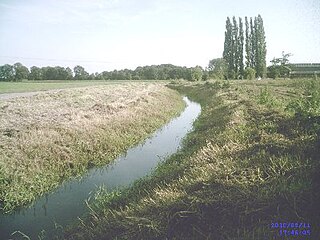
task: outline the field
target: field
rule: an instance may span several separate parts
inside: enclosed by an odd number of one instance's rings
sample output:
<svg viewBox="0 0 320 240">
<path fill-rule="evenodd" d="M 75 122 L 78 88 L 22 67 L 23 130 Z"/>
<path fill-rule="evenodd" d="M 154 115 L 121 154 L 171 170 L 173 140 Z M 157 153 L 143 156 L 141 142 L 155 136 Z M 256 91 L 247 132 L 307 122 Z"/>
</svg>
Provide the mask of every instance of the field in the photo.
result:
<svg viewBox="0 0 320 240">
<path fill-rule="evenodd" d="M 69 239 L 279 239 L 280 230 L 272 227 L 272 223 L 308 223 L 312 228 L 296 229 L 302 239 L 318 239 L 320 218 L 319 192 L 320 186 L 319 172 L 320 122 L 320 83 L 309 80 L 264 80 L 262 81 L 222 81 L 193 83 L 187 82 L 173 83 L 168 86 L 202 104 L 202 113 L 194 125 L 194 131 L 185 139 L 183 148 L 159 166 L 153 174 L 136 182 L 132 187 L 111 193 L 101 190 L 96 193 L 96 198 L 90 206 L 91 212 L 77 223 L 69 227 L 60 238 Z"/>
<path fill-rule="evenodd" d="M 55 92 L 41 92 L 31 96 L 0 100 L 0 203 L 3 211 L 8 212 L 18 207 L 30 202 L 59 185 L 64 180 L 74 176 L 79 176 L 89 168 L 99 165 L 104 165 L 110 162 L 127 149 L 144 139 L 174 116 L 181 112 L 184 106 L 181 96 L 176 92 L 165 87 L 160 83 L 126 83 L 114 84 L 65 89 Z M 25 90 L 40 90 L 29 86 L 39 86 L 32 83 L 25 83 L 30 85 L 23 85 L 23 83 L 18 83 Z M 55 87 L 61 87 L 65 83 L 56 83 Z M 75 82 L 72 86 L 81 85 L 85 83 Z M 11 86 L 16 83 L 5 83 Z M 43 87 L 48 89 L 49 83 Z"/>
<path fill-rule="evenodd" d="M 144 80 L 138 81 L 116 80 L 111 81 L 99 80 L 83 80 L 79 81 L 73 80 L 46 80 L 44 81 L 33 81 L 11 82 L 0 82 L 0 94 L 7 93 L 16 93 L 25 92 L 42 91 L 56 89 L 60 89 L 80 87 L 92 86 L 112 84 L 118 83 L 119 84 L 131 82 L 155 82 L 151 80 L 143 81 Z"/>
</svg>

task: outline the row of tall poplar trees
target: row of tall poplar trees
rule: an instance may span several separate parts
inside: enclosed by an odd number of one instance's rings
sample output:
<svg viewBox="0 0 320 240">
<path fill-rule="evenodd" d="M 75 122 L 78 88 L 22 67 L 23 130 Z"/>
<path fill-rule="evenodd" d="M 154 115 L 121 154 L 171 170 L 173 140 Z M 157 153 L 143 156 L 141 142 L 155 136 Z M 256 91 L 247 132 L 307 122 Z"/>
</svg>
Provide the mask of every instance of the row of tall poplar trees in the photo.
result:
<svg viewBox="0 0 320 240">
<path fill-rule="evenodd" d="M 242 18 L 239 17 L 238 23 L 236 17 L 233 17 L 232 22 L 228 16 L 226 22 L 225 40 L 224 45 L 223 58 L 227 65 L 227 79 L 239 79 L 246 78 L 248 72 L 255 70 L 255 77 L 266 77 L 266 42 L 262 16 L 260 15 L 253 20 L 251 16 L 249 21 L 247 17 L 245 17 L 245 35 L 244 32 L 244 28 Z M 244 61 L 244 51 L 245 53 L 245 64 Z"/>
</svg>

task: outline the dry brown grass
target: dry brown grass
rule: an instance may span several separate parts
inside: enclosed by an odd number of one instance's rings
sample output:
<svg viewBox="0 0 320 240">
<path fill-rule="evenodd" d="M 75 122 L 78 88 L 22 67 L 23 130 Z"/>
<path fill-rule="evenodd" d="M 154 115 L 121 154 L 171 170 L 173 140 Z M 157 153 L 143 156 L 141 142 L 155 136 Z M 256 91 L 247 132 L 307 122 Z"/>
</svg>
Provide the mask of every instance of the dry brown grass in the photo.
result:
<svg viewBox="0 0 320 240">
<path fill-rule="evenodd" d="M 127 148 L 139 142 L 181 110 L 183 106 L 183 102 L 179 94 L 159 84 L 141 83 L 127 83 L 120 85 L 112 85 L 70 89 L 66 89 L 55 93 L 49 92 L 40 93 L 34 96 L 17 98 L 0 102 L 0 201 L 4 210 L 10 210 L 15 207 L 35 199 L 35 197 L 57 186 L 62 180 L 74 175 L 79 175 L 89 167 L 108 163 Z"/>
</svg>

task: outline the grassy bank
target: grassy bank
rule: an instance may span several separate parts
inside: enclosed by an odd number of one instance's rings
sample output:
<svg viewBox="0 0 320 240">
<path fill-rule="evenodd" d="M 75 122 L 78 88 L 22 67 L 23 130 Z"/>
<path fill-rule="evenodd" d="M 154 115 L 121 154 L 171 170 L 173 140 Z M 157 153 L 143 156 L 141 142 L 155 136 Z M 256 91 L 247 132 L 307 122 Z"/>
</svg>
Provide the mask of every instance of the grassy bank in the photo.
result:
<svg viewBox="0 0 320 240">
<path fill-rule="evenodd" d="M 176 92 L 169 89 L 160 84 L 144 83 L 128 83 L 126 84 L 113 84 L 105 86 L 67 89 L 55 93 L 47 92 L 28 97 L 22 97 L 0 101 L 0 199 L 1 209 L 6 212 L 32 201 L 37 197 L 49 191 L 71 176 L 79 176 L 89 168 L 94 166 L 107 164 L 128 148 L 140 142 L 182 110 L 184 106 L 181 96 Z"/>
<path fill-rule="evenodd" d="M 70 239 L 275 239 L 279 238 L 279 229 L 271 229 L 271 223 L 311 223 L 311 239 L 319 239 L 319 195 L 320 183 L 319 174 L 320 88 L 319 84 L 308 81 L 282 81 L 239 81 L 177 84 L 170 86 L 202 104 L 202 112 L 195 124 L 195 131 L 189 134 L 182 149 L 158 167 L 152 175 L 135 183 L 133 187 L 109 194 L 102 190 L 96 193 L 96 199 L 91 205 L 91 214 L 64 233 L 63 238 Z M 300 238 L 304 238 L 302 230 L 310 230 L 297 228 Z"/>
</svg>

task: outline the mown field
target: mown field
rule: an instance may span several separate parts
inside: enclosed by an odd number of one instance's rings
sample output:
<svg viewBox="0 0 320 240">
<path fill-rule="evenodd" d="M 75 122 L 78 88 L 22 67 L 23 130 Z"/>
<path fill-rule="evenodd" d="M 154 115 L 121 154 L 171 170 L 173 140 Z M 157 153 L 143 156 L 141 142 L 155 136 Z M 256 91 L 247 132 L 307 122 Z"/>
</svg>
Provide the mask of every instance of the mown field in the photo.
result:
<svg viewBox="0 0 320 240">
<path fill-rule="evenodd" d="M 132 187 L 109 193 L 103 190 L 97 191 L 95 200 L 91 203 L 89 215 L 85 216 L 77 223 L 65 230 L 58 238 L 69 239 L 281 239 L 279 229 L 270 228 L 272 223 L 309 223 L 311 228 L 303 229 L 293 228 L 300 231 L 297 239 L 319 239 L 320 207 L 320 170 L 319 166 L 320 154 L 320 83 L 309 80 L 266 80 L 264 81 L 242 81 L 187 83 L 189 82 L 173 83 L 168 86 L 200 103 L 202 107 L 202 113 L 194 125 L 194 131 L 185 139 L 183 148 L 159 166 L 153 174 L 136 182 Z"/>
<path fill-rule="evenodd" d="M 120 84 L 132 82 L 156 82 L 151 80 L 140 80 L 142 81 L 137 80 L 133 81 L 133 80 L 127 81 L 129 80 L 114 80 L 110 81 L 106 80 L 53 80 L 46 80 L 44 81 L 33 81 L 11 82 L 0 82 L 0 94 L 9 93 L 31 92 L 36 91 L 42 91 L 56 89 L 61 89 L 81 87 L 92 86 L 102 85 L 115 84 Z M 162 81 L 157 81 L 158 83 Z"/>
<path fill-rule="evenodd" d="M 146 138 L 153 132 L 183 110 L 184 103 L 181 97 L 177 92 L 167 88 L 160 83 L 140 83 L 131 83 L 113 84 L 66 89 L 56 92 L 41 92 L 31 96 L 13 98 L 0 101 L 0 205 L 2 211 L 7 212 L 31 202 L 41 195 L 53 189 L 66 179 L 83 174 L 87 169 L 95 166 L 108 164 L 127 149 Z"/>
</svg>

